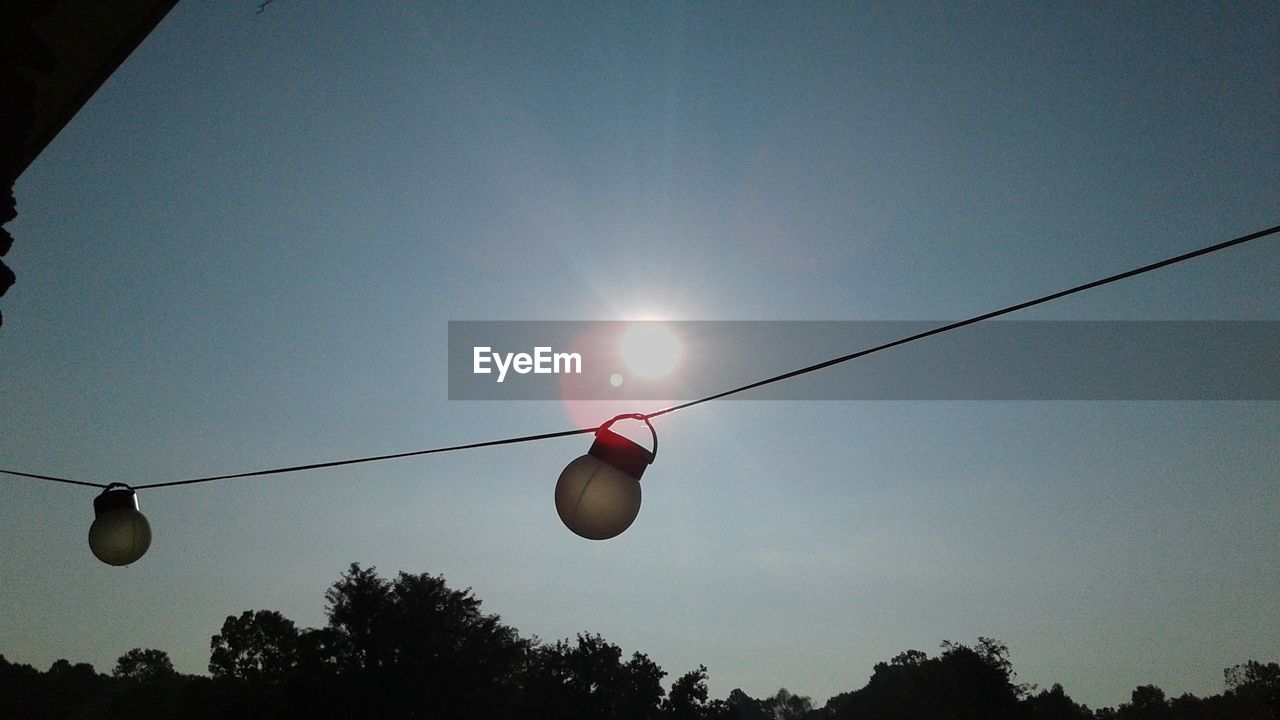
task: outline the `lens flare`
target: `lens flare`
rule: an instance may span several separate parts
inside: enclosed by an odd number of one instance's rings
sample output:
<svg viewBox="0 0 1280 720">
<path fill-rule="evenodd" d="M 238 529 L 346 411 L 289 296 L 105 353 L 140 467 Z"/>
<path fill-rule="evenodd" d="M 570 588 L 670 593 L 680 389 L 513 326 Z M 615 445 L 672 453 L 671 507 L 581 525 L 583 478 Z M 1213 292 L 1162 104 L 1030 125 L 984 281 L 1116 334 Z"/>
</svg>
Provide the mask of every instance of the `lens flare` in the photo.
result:
<svg viewBox="0 0 1280 720">
<path fill-rule="evenodd" d="M 619 354 L 629 370 L 637 376 L 648 379 L 655 379 L 665 376 L 671 372 L 681 357 L 681 349 L 678 340 L 666 327 L 657 323 L 646 322 L 633 324 L 620 339 Z"/>
</svg>

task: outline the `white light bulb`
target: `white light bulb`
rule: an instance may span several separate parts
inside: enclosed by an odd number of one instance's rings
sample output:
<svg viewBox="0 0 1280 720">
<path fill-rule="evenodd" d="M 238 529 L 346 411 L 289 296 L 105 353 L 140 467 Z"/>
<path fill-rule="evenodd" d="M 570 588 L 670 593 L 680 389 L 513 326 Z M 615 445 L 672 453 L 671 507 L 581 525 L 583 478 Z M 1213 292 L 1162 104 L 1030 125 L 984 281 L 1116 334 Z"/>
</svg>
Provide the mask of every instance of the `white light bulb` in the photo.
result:
<svg viewBox="0 0 1280 720">
<path fill-rule="evenodd" d="M 143 556 L 149 548 L 151 541 L 151 529 L 146 517 L 139 511 L 136 495 L 132 489 L 121 486 L 110 486 L 94 500 L 95 519 L 90 528 L 88 540 L 92 552 L 100 561 L 113 566 L 129 565 Z"/>
<path fill-rule="evenodd" d="M 641 489 L 639 480 L 596 457 L 588 454 L 575 459 L 561 473 L 555 489 L 555 501 L 558 514 L 567 527 L 581 537 L 596 540 L 610 539 L 624 532 L 637 517 L 641 503 Z"/>
<path fill-rule="evenodd" d="M 591 540 L 603 540 L 615 537 L 628 529 L 638 515 L 642 497 L 640 478 L 656 454 L 656 433 L 654 433 L 654 451 L 649 450 L 608 429 L 611 423 L 623 417 L 645 419 L 641 416 L 620 416 L 596 430 L 596 438 L 587 454 L 577 458 L 567 465 L 558 478 L 555 491 L 555 502 L 558 515 L 564 524 L 577 535 Z"/>
</svg>

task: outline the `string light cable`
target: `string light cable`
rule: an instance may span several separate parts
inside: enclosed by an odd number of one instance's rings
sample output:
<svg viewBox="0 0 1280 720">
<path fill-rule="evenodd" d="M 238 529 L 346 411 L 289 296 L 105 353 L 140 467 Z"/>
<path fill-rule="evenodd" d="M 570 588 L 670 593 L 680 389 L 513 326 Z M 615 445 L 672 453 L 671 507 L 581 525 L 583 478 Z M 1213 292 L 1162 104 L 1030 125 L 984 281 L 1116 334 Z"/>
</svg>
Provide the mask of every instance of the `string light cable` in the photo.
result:
<svg viewBox="0 0 1280 720">
<path fill-rule="evenodd" d="M 629 526 L 640 506 L 639 476 L 656 455 L 657 436 L 652 419 L 838 365 L 902 345 L 992 319 L 1279 233 L 1278 225 L 1046 295 L 941 326 L 648 413 L 623 414 L 597 426 L 389 454 L 129 486 L 121 483 L 106 484 L 0 468 L 0 473 L 35 480 L 101 488 L 103 492 L 94 503 L 97 516 L 89 540 L 96 556 L 109 564 L 128 564 L 142 555 L 150 541 L 149 527 L 138 509 L 134 491 L 274 475 L 504 445 L 524 443 L 592 433 L 597 437 L 588 453 L 568 465 L 557 484 L 556 501 L 561 518 L 576 534 L 593 539 L 611 538 Z M 609 429 L 613 423 L 625 419 L 643 422 L 652 433 L 652 450 L 648 450 Z M 132 541 L 112 544 L 104 539 L 95 544 L 95 537 L 108 537 L 108 531 L 94 534 L 98 526 L 113 518 L 120 529 L 118 536 Z"/>
<path fill-rule="evenodd" d="M 645 414 L 631 414 L 619 417 L 648 420 L 841 364 L 882 351 L 1046 303 L 1074 294 L 1183 262 L 1278 233 L 1280 229 L 1278 225 L 1242 236 L 1033 299 L 810 365 Z M 224 480 L 257 477 L 481 448 L 546 440 L 596 432 L 619 418 L 615 418 L 604 425 L 398 453 L 323 462 L 133 486 L 136 490 L 181 486 Z M 107 488 L 105 484 L 5 469 L 0 469 L 0 473 L 38 480 L 102 488 Z"/>
</svg>

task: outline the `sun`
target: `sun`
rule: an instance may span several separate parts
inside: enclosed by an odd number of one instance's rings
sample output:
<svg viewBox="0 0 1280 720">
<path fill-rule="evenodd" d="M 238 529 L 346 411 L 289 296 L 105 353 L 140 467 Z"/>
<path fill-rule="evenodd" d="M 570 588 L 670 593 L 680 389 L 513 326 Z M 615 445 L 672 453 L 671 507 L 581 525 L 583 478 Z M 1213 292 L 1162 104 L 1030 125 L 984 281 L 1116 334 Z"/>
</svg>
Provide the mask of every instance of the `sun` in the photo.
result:
<svg viewBox="0 0 1280 720">
<path fill-rule="evenodd" d="M 659 323 L 647 322 L 639 322 L 631 325 L 621 338 L 619 349 L 619 355 L 630 371 L 639 378 L 656 379 L 668 375 L 680 359 L 681 351 L 679 342 L 669 329 Z"/>
</svg>

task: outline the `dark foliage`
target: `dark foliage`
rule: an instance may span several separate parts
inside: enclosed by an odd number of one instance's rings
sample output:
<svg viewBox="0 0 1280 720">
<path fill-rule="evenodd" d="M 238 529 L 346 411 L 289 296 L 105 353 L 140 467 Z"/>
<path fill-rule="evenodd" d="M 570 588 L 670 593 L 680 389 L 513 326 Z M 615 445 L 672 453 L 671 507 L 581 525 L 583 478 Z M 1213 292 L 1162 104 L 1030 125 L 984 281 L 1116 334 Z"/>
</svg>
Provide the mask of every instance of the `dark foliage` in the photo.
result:
<svg viewBox="0 0 1280 720">
<path fill-rule="evenodd" d="M 1025 703 L 1027 720 L 1091 720 L 1094 716 L 1086 706 L 1077 704 L 1066 695 L 1061 685 L 1055 683 L 1052 688 L 1027 697 Z"/>
<path fill-rule="evenodd" d="M 915 720 L 921 718 L 948 718 L 954 720 L 1015 720 L 1022 717 L 1026 708 L 1022 702 L 1023 688 L 1013 683 L 1013 674 L 1005 646 L 988 638 L 980 638 L 977 647 L 945 642 L 940 657 L 930 658 L 922 651 L 910 650 L 900 654 L 887 663 L 877 663 L 868 684 L 862 689 L 833 698 L 826 706 L 832 718 L 879 718 L 883 720 Z"/>
<path fill-rule="evenodd" d="M 525 693 L 522 716 L 562 720 L 603 717 L 625 720 L 647 720 L 658 717 L 663 691 L 661 681 L 666 673 L 642 653 L 636 652 L 624 663 L 621 649 L 597 635 L 578 635 L 576 643 L 565 641 L 538 647 L 531 652 L 524 682 Z"/>
<path fill-rule="evenodd" d="M 1093 712 L 1069 698 L 1060 684 L 1036 693 L 1016 681 L 1006 645 L 983 637 L 973 646 L 944 641 L 936 658 L 912 649 L 876 665 L 865 687 L 832 697 L 822 708 L 784 688 L 770 697 L 754 698 L 737 688 L 724 699 L 710 699 L 705 665 L 679 676 L 664 690 L 666 672 L 641 651 L 624 658 L 623 649 L 592 633 L 548 644 L 523 638 L 496 615 L 481 612 L 481 601 L 469 590 L 451 590 L 440 576 L 400 574 L 392 580 L 354 563 L 325 594 L 328 623 L 321 629 L 300 629 L 277 611 L 259 610 L 228 617 L 210 643 L 209 677 L 179 674 L 164 651 L 134 648 L 121 657 L 110 675 L 97 673 L 90 665 L 58 660 L 45 672 L 0 658 L 0 718 L 16 720 L 135 718 L 233 719 L 374 717 L 502 720 L 506 718 L 672 720 L 1280 720 L 1280 664 L 1251 661 L 1225 669 L 1225 692 L 1205 699 L 1186 694 L 1170 699 L 1158 686 L 1135 687 L 1127 703 Z"/>
</svg>

